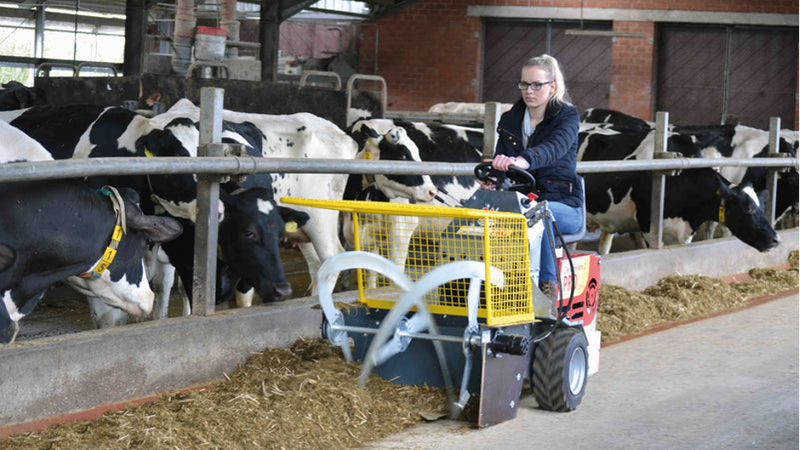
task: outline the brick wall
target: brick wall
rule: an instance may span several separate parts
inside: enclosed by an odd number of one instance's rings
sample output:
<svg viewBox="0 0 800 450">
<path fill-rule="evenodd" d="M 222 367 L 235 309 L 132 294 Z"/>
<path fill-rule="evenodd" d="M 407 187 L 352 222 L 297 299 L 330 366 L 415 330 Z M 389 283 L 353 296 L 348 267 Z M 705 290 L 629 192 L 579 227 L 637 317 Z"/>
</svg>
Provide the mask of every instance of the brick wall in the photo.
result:
<svg viewBox="0 0 800 450">
<path fill-rule="evenodd" d="M 793 130 L 800 130 L 800 98 L 797 98 L 798 93 L 800 93 L 800 48 L 797 51 L 797 90 L 794 97 L 794 126 Z M 785 124 L 780 126 L 786 129 L 788 124 Z"/>
<path fill-rule="evenodd" d="M 661 0 L 584 0 L 582 5 L 580 0 L 422 0 L 377 21 L 379 46 L 377 61 L 378 74 L 387 79 L 389 110 L 426 110 L 435 103 L 452 101 L 475 102 L 480 101 L 480 80 L 482 68 L 481 31 L 482 18 L 467 16 L 467 8 L 470 4 L 492 6 L 525 6 L 587 8 L 652 9 L 695 11 L 746 12 L 789 14 L 798 14 L 798 0 L 756 0 L 744 2 L 737 0 L 676 0 L 668 2 Z M 650 119 L 653 108 L 655 53 L 651 40 L 654 36 L 655 24 L 651 22 L 628 22 L 614 21 L 614 31 L 646 32 L 647 38 L 619 38 L 614 42 L 612 60 L 613 68 L 612 83 L 614 87 L 609 99 L 611 109 L 620 109 L 641 118 Z M 359 72 L 369 74 L 374 74 L 375 27 L 366 24 L 361 27 L 362 39 L 359 45 Z"/>
<path fill-rule="evenodd" d="M 388 86 L 389 110 L 425 110 L 434 103 L 448 101 L 476 101 L 479 95 L 480 61 L 480 40 L 481 18 L 467 18 L 467 3 L 456 0 L 430 0 L 417 3 L 379 22 L 378 74 L 386 79 Z M 359 48 L 359 72 L 369 74 L 374 74 L 375 27 L 361 26 L 362 39 Z"/>
<path fill-rule="evenodd" d="M 616 32 L 627 32 L 644 33 L 647 37 L 619 37 L 613 38 L 612 49 L 612 70 L 611 89 L 609 95 L 609 108 L 621 111 L 633 116 L 649 120 L 654 106 L 654 73 L 655 61 L 654 40 L 655 22 L 625 22 L 615 21 L 612 28 Z"/>
</svg>

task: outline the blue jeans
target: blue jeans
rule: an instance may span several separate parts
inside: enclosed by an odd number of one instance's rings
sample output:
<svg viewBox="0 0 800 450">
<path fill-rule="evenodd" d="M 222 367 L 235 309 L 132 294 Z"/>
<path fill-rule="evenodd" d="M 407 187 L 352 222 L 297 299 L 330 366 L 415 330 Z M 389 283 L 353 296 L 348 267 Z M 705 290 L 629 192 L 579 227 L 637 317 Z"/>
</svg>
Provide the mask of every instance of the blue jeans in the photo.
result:
<svg viewBox="0 0 800 450">
<path fill-rule="evenodd" d="M 582 207 L 572 207 L 562 203 L 549 201 L 548 206 L 554 217 L 558 228 L 562 235 L 577 232 L 581 227 L 582 221 L 584 220 Z M 555 262 L 553 258 L 553 253 L 546 229 L 542 241 L 539 278 L 539 282 L 546 281 L 557 281 L 555 269 Z M 561 244 L 548 219 L 546 226 L 550 228 L 550 234 L 552 237 L 557 247 Z"/>
</svg>

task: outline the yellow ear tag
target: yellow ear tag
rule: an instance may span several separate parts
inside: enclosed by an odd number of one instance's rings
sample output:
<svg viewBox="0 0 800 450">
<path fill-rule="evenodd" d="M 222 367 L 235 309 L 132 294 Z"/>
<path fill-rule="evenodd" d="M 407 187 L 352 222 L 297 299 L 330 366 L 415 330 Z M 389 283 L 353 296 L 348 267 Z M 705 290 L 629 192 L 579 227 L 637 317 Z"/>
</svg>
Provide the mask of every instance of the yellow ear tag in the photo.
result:
<svg viewBox="0 0 800 450">
<path fill-rule="evenodd" d="M 372 153 L 370 151 L 366 151 L 364 154 L 364 159 L 367 160 L 371 160 L 372 158 Z"/>
<path fill-rule="evenodd" d="M 154 154 L 146 147 L 144 147 L 144 153 L 146 157 L 154 157 Z"/>
<path fill-rule="evenodd" d="M 297 222 L 291 221 L 285 223 L 285 232 L 290 233 L 297 232 L 298 230 L 298 226 Z"/>
</svg>

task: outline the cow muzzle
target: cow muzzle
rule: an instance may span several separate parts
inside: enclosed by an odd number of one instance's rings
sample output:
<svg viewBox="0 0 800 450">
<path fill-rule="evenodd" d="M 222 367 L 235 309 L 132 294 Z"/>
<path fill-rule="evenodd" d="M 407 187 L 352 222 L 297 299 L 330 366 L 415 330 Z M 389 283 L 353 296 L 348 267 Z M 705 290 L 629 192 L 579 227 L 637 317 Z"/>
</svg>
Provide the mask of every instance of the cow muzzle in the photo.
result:
<svg viewBox="0 0 800 450">
<path fill-rule="evenodd" d="M 780 237 L 776 234 L 771 240 L 770 242 L 770 246 L 760 251 L 763 253 L 765 253 L 769 252 L 776 247 L 781 243 L 781 241 Z"/>
<path fill-rule="evenodd" d="M 279 283 L 273 284 L 269 290 L 272 295 L 262 296 L 265 302 L 276 301 L 282 301 L 287 299 L 291 296 L 292 292 L 291 286 L 288 282 Z"/>
<path fill-rule="evenodd" d="M 11 321 L 5 326 L 0 330 L 0 344 L 12 344 L 15 340 L 17 336 L 19 329 L 18 321 Z"/>
</svg>

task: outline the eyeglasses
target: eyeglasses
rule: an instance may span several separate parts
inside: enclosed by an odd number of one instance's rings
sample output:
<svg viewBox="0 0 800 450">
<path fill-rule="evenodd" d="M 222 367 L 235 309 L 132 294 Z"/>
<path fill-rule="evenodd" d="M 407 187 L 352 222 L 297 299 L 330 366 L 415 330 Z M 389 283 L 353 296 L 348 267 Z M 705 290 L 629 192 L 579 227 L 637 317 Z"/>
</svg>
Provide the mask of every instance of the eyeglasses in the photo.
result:
<svg viewBox="0 0 800 450">
<path fill-rule="evenodd" d="M 553 81 L 548 81 L 546 82 L 541 82 L 543 83 L 537 82 L 530 83 L 524 82 L 520 82 L 517 84 L 519 89 L 523 91 L 527 90 L 530 86 L 534 91 L 538 91 L 542 89 L 543 86 L 553 83 Z"/>
</svg>

